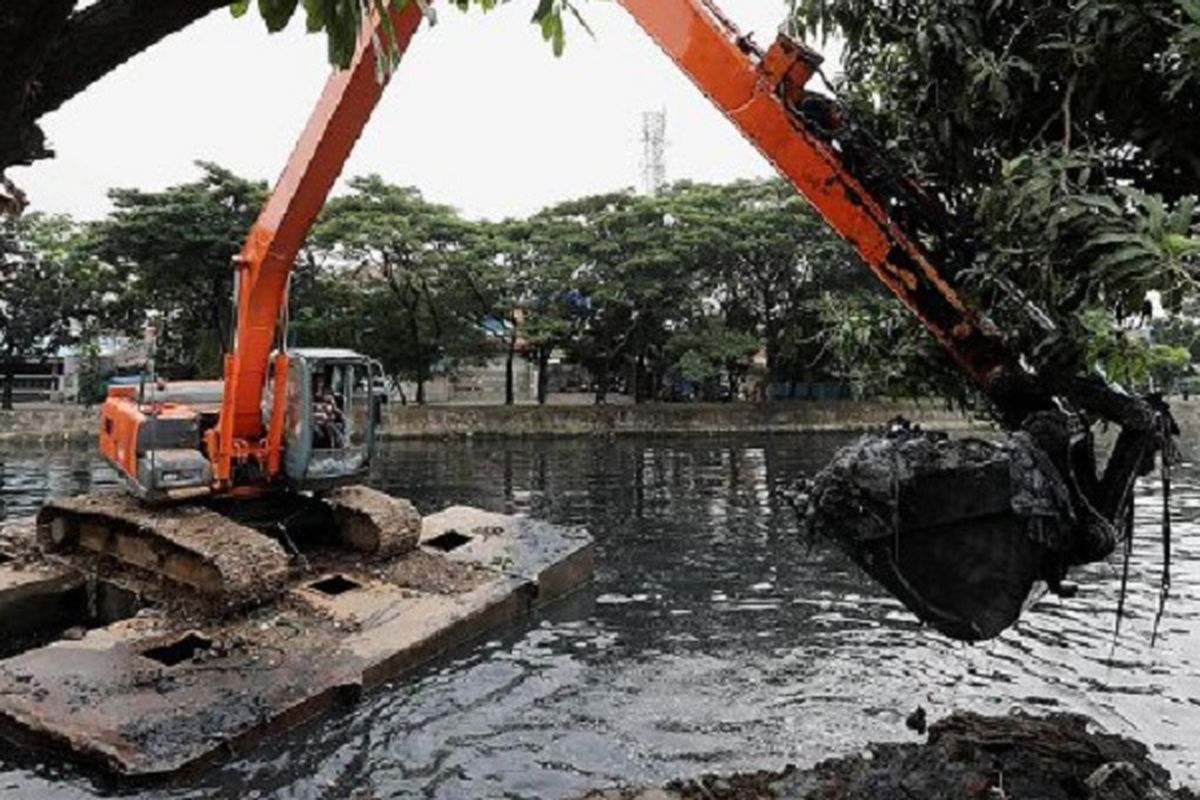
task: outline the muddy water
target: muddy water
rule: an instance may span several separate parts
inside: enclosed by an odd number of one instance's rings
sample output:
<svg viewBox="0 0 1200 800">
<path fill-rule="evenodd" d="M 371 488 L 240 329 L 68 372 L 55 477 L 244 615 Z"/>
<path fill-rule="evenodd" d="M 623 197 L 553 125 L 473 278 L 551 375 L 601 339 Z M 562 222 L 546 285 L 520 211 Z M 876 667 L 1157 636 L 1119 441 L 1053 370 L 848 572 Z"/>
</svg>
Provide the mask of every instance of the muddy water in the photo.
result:
<svg viewBox="0 0 1200 800">
<path fill-rule="evenodd" d="M 957 707 L 999 712 L 1013 708 L 1079 711 L 1148 743 L 1180 781 L 1200 787 L 1200 467 L 1183 466 L 1174 473 L 1175 556 L 1172 594 L 1156 645 L 1150 639 L 1159 581 L 1159 485 L 1143 482 L 1131 578 L 1130 615 L 1116 644 L 1112 634 L 1119 577 L 1116 563 L 1090 569 L 1076 600 L 1044 599 L 1015 630 L 984 646 L 962 646 L 925 631 L 831 549 L 802 541 L 776 490 L 821 465 L 843 438 L 825 435 L 751 438 L 572 440 L 525 442 L 408 442 L 389 445 L 373 477 L 376 485 L 413 498 L 424 511 L 457 502 L 532 513 L 562 522 L 587 524 L 598 540 L 601 558 L 594 588 L 532 624 L 453 655 L 402 686 L 367 697 L 360 705 L 233 759 L 185 788 L 124 792 L 139 797 L 385 798 L 559 797 L 613 782 L 660 782 L 679 775 L 804 764 L 859 748 L 869 741 L 910 739 L 902 719 L 920 703 L 935 717 Z M 30 512 L 47 493 L 71 492 L 111 482 L 111 476 L 83 453 L 5 458 L 0 473 L 0 501 L 8 516 Z M 82 798 L 115 792 L 114 788 L 46 759 L 0 754 L 0 798 Z"/>
</svg>

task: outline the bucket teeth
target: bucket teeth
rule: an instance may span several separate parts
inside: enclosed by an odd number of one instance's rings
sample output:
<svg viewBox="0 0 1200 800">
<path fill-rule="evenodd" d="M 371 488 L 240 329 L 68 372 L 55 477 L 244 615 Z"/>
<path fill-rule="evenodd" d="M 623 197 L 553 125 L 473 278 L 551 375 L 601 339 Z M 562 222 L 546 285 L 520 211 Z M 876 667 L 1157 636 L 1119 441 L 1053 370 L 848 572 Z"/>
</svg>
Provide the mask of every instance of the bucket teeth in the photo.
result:
<svg viewBox="0 0 1200 800">
<path fill-rule="evenodd" d="M 221 605 L 230 608 L 254 605 L 273 598 L 284 589 L 289 573 L 289 558 L 277 541 L 207 508 L 193 505 L 149 509 L 121 492 L 52 499 L 45 504 L 37 516 L 39 542 L 45 550 L 61 551 L 79 548 L 105 555 L 191 588 Z"/>
<path fill-rule="evenodd" d="M 378 556 L 393 557 L 405 554 L 417 546 L 421 531 L 421 517 L 412 503 L 362 485 L 339 487 L 323 495 L 322 499 L 333 513 L 342 543 L 350 549 Z"/>
</svg>

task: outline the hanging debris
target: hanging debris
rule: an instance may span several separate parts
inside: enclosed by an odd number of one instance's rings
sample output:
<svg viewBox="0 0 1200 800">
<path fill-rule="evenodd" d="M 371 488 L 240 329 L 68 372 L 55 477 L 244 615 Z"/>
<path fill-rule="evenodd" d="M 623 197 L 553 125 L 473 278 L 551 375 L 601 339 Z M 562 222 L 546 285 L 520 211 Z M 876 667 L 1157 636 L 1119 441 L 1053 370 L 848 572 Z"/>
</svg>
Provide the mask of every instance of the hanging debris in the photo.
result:
<svg viewBox="0 0 1200 800">
<path fill-rule="evenodd" d="M 1070 567 L 1105 559 L 1131 535 L 1127 526 L 1116 523 L 1130 518 L 1135 477 L 1149 472 L 1159 451 L 1169 460 L 1170 438 L 1178 432 L 1162 402 L 1125 397 L 1119 409 L 1124 426 L 1102 475 L 1098 476 L 1089 416 L 1067 411 L 1041 411 L 1028 415 L 1021 430 L 992 441 L 973 439 L 952 440 L 945 435 L 920 431 L 899 420 L 886 435 L 866 435 L 844 448 L 824 470 L 802 486 L 797 507 L 810 531 L 837 544 L 849 557 L 905 604 L 916 616 L 949 637 L 970 642 L 992 638 L 1013 624 L 1027 605 L 1046 588 L 1067 596 L 1075 589 L 1064 580 Z"/>
<path fill-rule="evenodd" d="M 947 436 L 900 429 L 885 436 L 866 435 L 842 450 L 812 483 L 807 516 L 811 531 L 838 544 L 855 562 L 902 601 L 918 617 L 952 638 L 971 641 L 994 637 L 1017 619 L 1036 582 L 1059 578 L 1058 567 L 1070 547 L 1073 518 L 1068 489 L 1057 471 L 1026 434 L 1017 434 L 997 443 L 977 439 L 951 440 Z"/>
</svg>

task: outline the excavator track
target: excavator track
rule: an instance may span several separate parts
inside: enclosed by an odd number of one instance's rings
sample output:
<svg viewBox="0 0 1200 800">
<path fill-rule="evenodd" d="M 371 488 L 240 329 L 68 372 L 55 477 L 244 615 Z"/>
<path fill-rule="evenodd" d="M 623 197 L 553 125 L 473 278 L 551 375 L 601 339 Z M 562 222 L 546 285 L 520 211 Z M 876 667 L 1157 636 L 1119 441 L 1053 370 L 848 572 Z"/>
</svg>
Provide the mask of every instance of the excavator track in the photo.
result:
<svg viewBox="0 0 1200 800">
<path fill-rule="evenodd" d="M 421 516 L 410 502 L 362 485 L 352 485 L 335 489 L 321 495 L 320 499 L 333 514 L 342 544 L 350 549 L 382 557 L 392 557 L 401 555 L 415 548 L 421 533 Z"/>
<path fill-rule="evenodd" d="M 251 605 L 273 598 L 285 587 L 289 573 L 289 557 L 280 544 L 273 539 L 200 505 L 149 508 L 121 492 L 51 499 L 42 508 L 37 517 L 39 542 L 48 551 L 66 551 L 78 548 L 105 555 L 193 589 L 222 606 L 233 608 Z"/>
<path fill-rule="evenodd" d="M 275 596 L 285 588 L 290 572 L 290 557 L 277 540 L 212 508 L 194 504 L 150 508 L 122 492 L 51 499 L 41 508 L 37 520 L 39 542 L 48 552 L 81 549 L 104 555 L 192 589 L 223 606 L 232 608 L 258 604 Z M 325 525 L 334 525 L 338 546 L 373 557 L 394 558 L 415 549 L 421 532 L 421 516 L 410 502 L 364 486 L 341 487 L 322 495 L 316 503 L 323 508 Z"/>
</svg>

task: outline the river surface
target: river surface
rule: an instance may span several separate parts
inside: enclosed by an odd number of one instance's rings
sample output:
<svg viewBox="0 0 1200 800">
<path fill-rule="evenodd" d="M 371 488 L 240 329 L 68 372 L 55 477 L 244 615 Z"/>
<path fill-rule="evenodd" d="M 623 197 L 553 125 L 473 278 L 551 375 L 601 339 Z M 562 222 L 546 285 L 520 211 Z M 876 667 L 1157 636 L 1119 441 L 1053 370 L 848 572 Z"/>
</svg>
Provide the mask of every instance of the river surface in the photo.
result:
<svg viewBox="0 0 1200 800">
<path fill-rule="evenodd" d="M 599 558 L 595 584 L 532 622 L 461 650 L 388 690 L 220 765 L 185 787 L 123 790 L 55 761 L 0 750 L 0 798 L 85 798 L 116 794 L 149 798 L 557 798 L 616 783 L 655 783 L 700 773 L 805 765 L 861 749 L 870 741 L 915 741 L 902 722 L 920 704 L 936 719 L 954 709 L 1083 712 L 1107 728 L 1145 741 L 1178 782 L 1200 787 L 1200 468 L 1185 463 L 1173 473 L 1173 587 L 1156 643 L 1150 643 L 1161 575 L 1161 498 L 1158 480 L 1142 481 L 1126 618 L 1118 640 L 1112 633 L 1120 581 L 1117 561 L 1082 571 L 1076 599 L 1044 598 L 1012 631 L 985 645 L 959 645 L 924 629 L 834 550 L 805 540 L 779 490 L 823 465 L 845 436 L 803 436 L 395 442 L 386 446 L 372 478 L 377 487 L 412 498 L 424 512 L 459 502 L 587 526 L 597 539 Z M 84 452 L 62 451 L 1 457 L 0 502 L 4 516 L 29 515 L 44 497 L 112 484 L 112 473 Z"/>
</svg>

